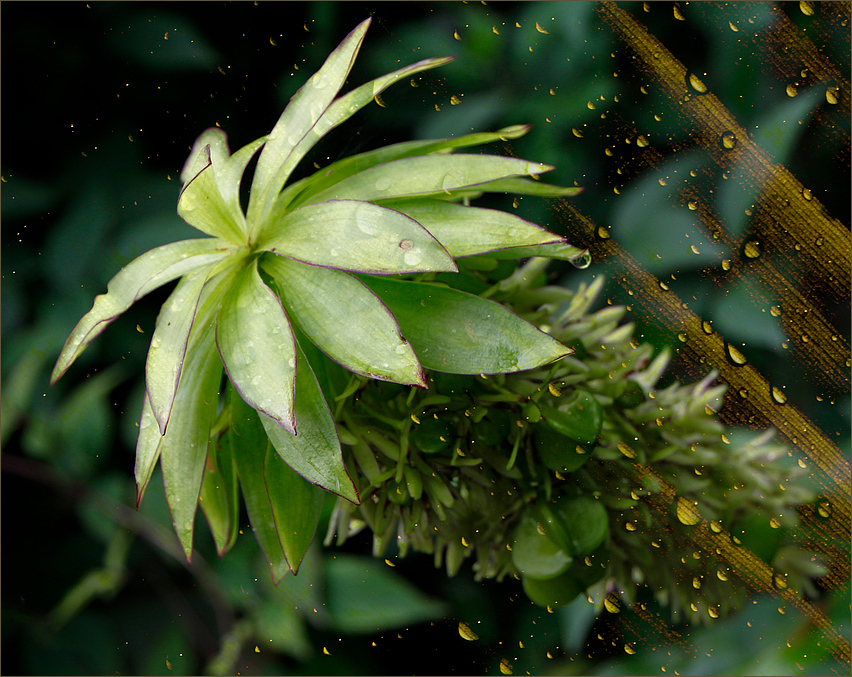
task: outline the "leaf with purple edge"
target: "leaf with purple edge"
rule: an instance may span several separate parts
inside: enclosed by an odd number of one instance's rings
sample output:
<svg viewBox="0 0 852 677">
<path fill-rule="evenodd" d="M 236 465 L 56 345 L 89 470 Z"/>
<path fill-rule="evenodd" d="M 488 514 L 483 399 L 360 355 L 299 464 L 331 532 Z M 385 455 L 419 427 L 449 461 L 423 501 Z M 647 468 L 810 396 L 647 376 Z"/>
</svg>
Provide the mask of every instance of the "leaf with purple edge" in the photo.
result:
<svg viewBox="0 0 852 677">
<path fill-rule="evenodd" d="M 261 414 L 260 418 L 267 435 L 278 453 L 289 466 L 306 480 L 357 504 L 359 500 L 356 489 L 344 466 L 340 444 L 334 420 L 308 361 L 297 344 L 297 367 L 299 376 L 296 382 L 295 411 L 299 427 L 297 435 L 291 435 L 269 418 Z"/>
<path fill-rule="evenodd" d="M 385 379 L 404 384 L 426 387 L 424 375 L 413 349 L 401 334 L 396 320 L 379 298 L 362 283 L 347 273 L 333 269 L 313 267 L 281 256 L 266 255 L 262 261 L 263 268 L 275 279 L 285 308 L 309 339 L 332 359 L 355 373 L 372 378 Z M 348 327 L 345 333 L 339 332 L 342 326 Z"/>
<path fill-rule="evenodd" d="M 199 504 L 204 514 L 214 538 L 217 551 L 220 557 L 233 547 L 239 531 L 239 487 L 235 460 L 231 444 L 222 444 L 213 438 L 208 445 L 208 454 L 201 488 Z"/>
<path fill-rule="evenodd" d="M 177 278 L 218 262 L 230 252 L 230 245 L 219 239 L 202 238 L 181 241 L 155 248 L 138 257 L 123 268 L 108 282 L 107 293 L 96 296 L 92 309 L 75 326 L 65 344 L 51 375 L 51 385 L 58 380 L 88 345 L 113 321 L 137 300 L 157 288 Z"/>
<path fill-rule="evenodd" d="M 384 274 L 439 271 L 446 272 L 457 272 L 457 265 L 441 244 L 425 228 L 409 217 L 396 211 L 358 200 L 334 200 L 309 205 L 289 213 L 273 228 L 267 228 L 265 239 L 258 244 L 258 248 L 314 265 L 358 272 Z"/>
<path fill-rule="evenodd" d="M 216 342 L 229 379 L 246 402 L 290 433 L 295 435 L 296 421 L 294 414 L 294 385 L 296 374 L 295 342 L 289 321 L 278 297 L 259 277 L 256 257 L 242 272 L 223 298 L 216 323 Z"/>
</svg>

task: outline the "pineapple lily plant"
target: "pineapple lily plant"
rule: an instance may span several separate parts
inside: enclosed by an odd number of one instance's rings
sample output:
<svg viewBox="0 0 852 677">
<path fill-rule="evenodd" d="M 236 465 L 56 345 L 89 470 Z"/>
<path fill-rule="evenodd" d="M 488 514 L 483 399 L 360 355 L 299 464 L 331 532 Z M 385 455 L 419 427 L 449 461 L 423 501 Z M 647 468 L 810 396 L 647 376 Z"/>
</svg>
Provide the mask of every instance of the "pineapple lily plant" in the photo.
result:
<svg viewBox="0 0 852 677">
<path fill-rule="evenodd" d="M 52 383 L 60 378 L 89 343 L 141 296 L 174 280 L 180 280 L 159 314 L 147 358 L 145 395 L 136 451 L 137 503 L 141 501 L 158 460 L 177 537 L 190 560 L 197 506 L 203 510 L 221 556 L 233 546 L 239 530 L 240 493 L 275 582 L 297 569 L 316 532 L 327 491 L 338 496 L 325 540 L 342 542 L 367 525 L 374 533 L 374 555 L 381 556 L 389 545 L 430 553 L 452 576 L 469 556 L 478 578 L 518 576 L 531 600 L 550 607 L 569 603 L 585 590 L 630 592 L 630 585 L 647 584 L 676 609 L 695 610 L 693 580 L 706 580 L 703 609 L 725 610 L 739 598 L 709 558 L 686 563 L 681 551 L 694 523 L 672 507 L 671 495 L 730 529 L 757 514 L 794 525 L 796 505 L 811 497 L 792 483 L 797 471 L 781 465 L 787 450 L 763 437 L 731 446 L 712 411 L 724 388 L 711 387 L 712 375 L 694 387 L 654 388 L 669 358 L 633 341 L 631 325 L 618 325 L 624 309 L 589 310 L 602 284 L 575 292 L 545 284 L 548 258 L 588 263 L 588 252 L 513 214 L 469 205 L 486 192 L 565 197 L 580 191 L 541 183 L 547 165 L 514 158 L 453 151 L 522 136 L 528 127 L 392 145 L 341 160 L 289 184 L 293 170 L 315 143 L 393 83 L 448 62 L 449 58 L 421 60 L 339 96 L 369 25 L 369 19 L 353 30 L 295 95 L 269 134 L 230 154 L 224 133 L 216 127 L 199 136 L 181 173 L 178 215 L 209 237 L 176 242 L 149 251 L 122 268 L 72 331 L 53 370 Z M 822 569 L 802 552 L 788 549 L 780 554 L 793 581 L 804 587 Z M 239 201 L 242 174 L 258 152 L 246 210 Z M 728 497 L 730 485 L 744 489 Z"/>
<path fill-rule="evenodd" d="M 529 129 L 522 126 L 446 140 L 403 143 L 348 158 L 284 187 L 294 168 L 317 141 L 396 81 L 449 62 L 448 58 L 423 60 L 338 96 L 369 26 L 369 19 L 354 29 L 293 98 L 270 133 L 230 155 L 224 132 L 214 127 L 198 138 L 182 171 L 178 213 L 185 221 L 210 237 L 175 242 L 149 251 L 122 268 L 71 333 L 52 373 L 54 383 L 91 341 L 141 296 L 175 279 L 180 280 L 158 316 L 146 363 L 146 393 L 139 428 L 136 466 L 137 502 L 141 500 L 158 459 L 161 463 L 168 504 L 187 559 L 191 557 L 195 514 L 199 499 L 221 554 L 231 547 L 238 531 L 238 477 L 255 531 L 277 578 L 289 567 L 295 571 L 316 528 L 324 489 L 357 504 L 359 495 L 345 467 L 332 413 L 315 370 L 324 368 L 318 349 L 356 375 L 426 388 L 423 367 L 468 374 L 519 371 L 552 362 L 571 350 L 496 303 L 464 292 L 409 279 L 385 281 L 377 276 L 458 271 L 455 259 L 490 252 L 502 257 L 549 255 L 571 259 L 585 254 L 554 234 L 510 214 L 467 206 L 470 198 L 487 191 L 569 196 L 579 189 L 544 185 L 533 180 L 552 167 L 519 159 L 477 154 L 452 154 L 455 149 L 520 136 Z M 240 182 L 250 160 L 259 151 L 246 212 L 240 206 Z M 223 367 L 228 383 L 222 407 L 220 401 Z"/>
</svg>

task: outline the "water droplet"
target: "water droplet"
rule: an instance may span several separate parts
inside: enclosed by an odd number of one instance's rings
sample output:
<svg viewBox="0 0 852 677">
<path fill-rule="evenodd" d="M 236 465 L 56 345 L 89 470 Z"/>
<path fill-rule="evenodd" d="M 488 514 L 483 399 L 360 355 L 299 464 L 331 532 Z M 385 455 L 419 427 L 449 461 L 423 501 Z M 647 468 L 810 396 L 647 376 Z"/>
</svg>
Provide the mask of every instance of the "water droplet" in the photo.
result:
<svg viewBox="0 0 852 677">
<path fill-rule="evenodd" d="M 823 519 L 827 519 L 831 518 L 833 512 L 833 508 L 831 504 L 827 499 L 821 499 L 817 502 L 816 511 L 817 516 Z"/>
<path fill-rule="evenodd" d="M 604 606 L 608 612 L 615 614 L 620 611 L 620 603 L 617 597 L 613 593 L 609 593 L 604 600 Z"/>
<path fill-rule="evenodd" d="M 700 251 L 697 247 L 696 245 L 690 245 L 690 250 L 693 255 L 700 255 Z"/>
<path fill-rule="evenodd" d="M 328 85 L 329 79 L 327 75 L 321 72 L 317 72 L 312 79 L 312 86 L 316 89 L 323 89 Z"/>
<path fill-rule="evenodd" d="M 695 74 L 690 72 L 686 76 L 686 83 L 695 93 L 699 95 L 703 95 L 707 93 L 708 89 L 701 79 L 696 76 Z"/>
<path fill-rule="evenodd" d="M 625 525 L 625 529 L 628 531 L 632 532 L 636 531 L 637 528 L 635 524 L 631 522 L 626 522 Z"/>
<path fill-rule="evenodd" d="M 692 526 L 699 523 L 702 519 L 699 511 L 695 506 L 696 504 L 680 496 L 677 500 L 676 512 L 678 520 L 683 524 L 688 526 Z"/>
<path fill-rule="evenodd" d="M 688 337 L 687 333 L 683 332 L 679 332 L 681 333 L 678 333 L 677 337 L 679 341 L 685 343 L 688 341 Z"/>
<path fill-rule="evenodd" d="M 797 462 L 797 463 L 802 469 L 806 469 L 807 468 L 807 464 L 805 462 L 802 458 L 799 458 Z"/>
<path fill-rule="evenodd" d="M 721 147 L 726 150 L 730 150 L 736 147 L 738 141 L 736 135 L 731 131 L 726 131 L 721 134 L 719 142 Z"/>
<path fill-rule="evenodd" d="M 729 25 L 730 29 L 734 32 L 739 32 L 739 29 L 733 22 L 729 21 Z"/>
<path fill-rule="evenodd" d="M 328 252 L 332 255 L 330 256 L 338 256 L 339 253 L 337 249 L 333 248 Z"/>
<path fill-rule="evenodd" d="M 759 257 L 761 253 L 760 244 L 758 241 L 751 240 L 746 242 L 743 249 L 743 253 L 747 258 L 754 259 Z"/>
<path fill-rule="evenodd" d="M 815 13 L 815 9 L 814 2 L 807 0 L 800 0 L 799 5 L 800 10 L 803 14 L 807 16 L 811 16 Z"/>
<path fill-rule="evenodd" d="M 700 589 L 701 585 L 701 583 L 700 578 L 696 577 L 694 577 L 692 583 L 693 588 L 696 589 Z"/>
<path fill-rule="evenodd" d="M 629 643 L 624 645 L 624 651 L 629 654 L 632 655 L 636 653 L 636 652 L 635 648 Z"/>
<path fill-rule="evenodd" d="M 511 675 L 513 672 L 513 667 L 508 659 L 503 658 L 500 662 L 500 673 L 507 675 Z"/>
<path fill-rule="evenodd" d="M 403 257 L 406 264 L 411 266 L 418 265 L 422 260 L 421 252 L 420 248 L 416 248 L 406 252 Z"/>
<path fill-rule="evenodd" d="M 610 239 L 610 235 L 609 231 L 606 227 L 602 226 L 598 226 L 596 230 L 597 237 L 603 240 Z"/>
<path fill-rule="evenodd" d="M 665 282 L 661 281 L 659 283 L 660 288 L 664 291 L 668 291 L 669 289 L 669 287 Z"/>
<path fill-rule="evenodd" d="M 822 246 L 824 243 L 824 238 L 820 237 L 816 239 L 815 244 L 817 246 Z"/>
<path fill-rule="evenodd" d="M 807 201 L 811 201 L 813 198 L 812 192 L 811 190 L 807 188 L 803 188 L 802 193 L 803 198 Z"/>
<path fill-rule="evenodd" d="M 712 520 L 710 523 L 709 527 L 711 531 L 718 534 L 719 533 L 723 530 L 721 524 L 716 520 Z"/>
<path fill-rule="evenodd" d="M 581 138 L 583 137 L 583 133 L 579 130 L 576 128 L 572 128 L 572 132 L 576 138 Z"/>
<path fill-rule="evenodd" d="M 786 92 L 787 96 L 792 98 L 796 96 L 798 92 L 795 84 L 791 83 L 786 86 Z"/>
<path fill-rule="evenodd" d="M 454 35 L 453 33 L 455 39 L 460 41 L 461 40 L 461 36 L 460 38 L 458 31 L 454 31 Z"/>
<path fill-rule="evenodd" d="M 840 92 L 839 87 L 835 86 L 831 86 L 827 88 L 825 96 L 826 100 L 829 104 L 836 105 L 839 101 L 840 95 L 839 97 Z"/>
<path fill-rule="evenodd" d="M 673 8 L 673 15 L 676 20 L 684 21 L 685 19 L 678 6 L 679 5 L 674 5 Z"/>
<path fill-rule="evenodd" d="M 705 334 L 709 335 L 713 334 L 712 323 L 711 321 L 706 320 L 702 320 L 702 330 L 703 330 Z"/>
<path fill-rule="evenodd" d="M 473 631 L 470 627 L 468 623 L 464 622 L 459 622 L 458 631 L 460 636 L 464 639 L 470 641 L 474 641 L 479 639 L 478 634 Z"/>
<path fill-rule="evenodd" d="M 778 305 L 772 305 L 770 308 L 770 314 L 775 317 L 779 317 L 782 313 L 782 308 Z"/>
<path fill-rule="evenodd" d="M 708 614 L 714 619 L 719 617 L 718 609 L 714 606 L 712 606 L 708 608 Z"/>
<path fill-rule="evenodd" d="M 658 181 L 661 186 L 666 186 L 667 184 L 667 180 L 664 178 L 660 178 Z"/>
<path fill-rule="evenodd" d="M 729 359 L 734 365 L 738 366 L 742 366 L 746 364 L 747 360 L 744 354 L 738 349 L 729 343 L 726 342 L 726 349 Z"/>
<path fill-rule="evenodd" d="M 536 522 L 536 529 L 539 534 L 543 536 L 547 533 L 546 527 L 544 527 L 540 522 Z"/>
<path fill-rule="evenodd" d="M 689 210 L 693 211 L 697 210 L 699 205 L 697 201 L 688 201 L 687 206 Z"/>
<path fill-rule="evenodd" d="M 649 145 L 649 141 L 648 140 L 644 135 L 641 135 L 637 137 L 636 141 L 636 145 L 643 148 L 648 146 Z"/>
<path fill-rule="evenodd" d="M 728 271 L 731 269 L 731 260 L 729 259 L 723 259 L 721 262 L 721 266 L 723 270 Z"/>
<path fill-rule="evenodd" d="M 776 403 L 781 405 L 785 404 L 787 400 L 787 396 L 781 389 L 776 386 L 771 386 L 771 394 L 772 398 Z"/>
<path fill-rule="evenodd" d="M 376 187 L 376 190 L 381 191 L 387 190 L 390 186 L 391 182 L 390 178 L 386 177 L 382 177 L 377 179 L 375 187 Z"/>
<path fill-rule="evenodd" d="M 590 253 L 586 252 L 584 254 L 570 261 L 573 266 L 579 269 L 584 269 L 588 268 L 591 263 L 592 258 Z"/>
<path fill-rule="evenodd" d="M 296 361 L 295 357 L 291 357 L 288 361 L 288 364 L 291 368 L 295 368 L 296 366 Z"/>
<path fill-rule="evenodd" d="M 776 529 L 780 528 L 781 526 L 780 520 L 776 517 L 772 517 L 769 522 L 771 528 Z"/>
<path fill-rule="evenodd" d="M 461 102 L 458 96 L 454 95 L 450 97 L 450 104 L 453 105 L 457 105 L 461 103 Z"/>
<path fill-rule="evenodd" d="M 409 239 L 404 239 L 399 242 L 399 248 L 405 250 L 410 250 L 413 246 L 413 241 Z"/>
</svg>

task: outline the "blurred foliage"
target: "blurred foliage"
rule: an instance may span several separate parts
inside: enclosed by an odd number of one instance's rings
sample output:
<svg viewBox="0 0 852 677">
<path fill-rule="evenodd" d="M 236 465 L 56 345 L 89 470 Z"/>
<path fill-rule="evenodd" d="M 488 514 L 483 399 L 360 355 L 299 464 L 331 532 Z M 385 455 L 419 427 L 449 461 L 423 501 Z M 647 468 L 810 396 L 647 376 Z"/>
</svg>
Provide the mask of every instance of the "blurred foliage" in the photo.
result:
<svg viewBox="0 0 852 677">
<path fill-rule="evenodd" d="M 3 671 L 22 674 L 191 674 L 208 671 L 273 674 L 449 673 L 651 674 L 811 674 L 848 673 L 849 477 L 849 3 L 439 3 L 2 3 L 3 111 L 2 203 L 3 555 Z M 475 583 L 468 568 L 450 580 L 423 558 L 368 560 L 369 539 L 354 538 L 342 549 L 309 551 L 309 566 L 274 589 L 250 537 L 219 561 L 212 539 L 200 539 L 191 569 L 183 564 L 162 493 L 152 490 L 137 514 L 131 472 L 146 349 L 165 290 L 144 299 L 82 357 L 76 373 L 49 390 L 48 371 L 71 327 L 118 268 L 151 247 L 192 235 L 175 213 L 180 168 L 198 131 L 218 122 L 238 148 L 271 124 L 300 83 L 351 28 L 370 14 L 375 23 L 350 79 L 360 83 L 416 58 L 455 55 L 455 63 L 386 93 L 308 158 L 321 166 L 348 154 L 411 138 L 441 137 L 529 122 L 535 130 L 502 151 L 557 166 L 547 181 L 586 188 L 572 203 L 526 199 L 503 205 L 591 250 L 595 260 L 588 270 L 560 269 L 560 281 L 569 288 L 606 274 L 608 300 L 633 310 L 642 340 L 678 351 L 670 378 L 702 376 L 715 367 L 730 384 L 723 415 L 731 425 L 776 426 L 784 439 L 810 456 L 818 504 L 801 508 L 800 542 L 821 552 L 831 571 L 812 592 L 810 615 L 791 609 L 769 591 L 756 595 L 749 610 L 702 631 L 681 623 L 650 600 L 596 620 L 587 603 L 549 614 L 530 604 L 516 581 Z M 757 181 L 748 160 L 726 168 L 714 153 L 722 140 L 670 93 L 627 20 L 632 15 L 729 111 L 745 134 L 739 149 L 756 145 L 805 185 L 824 230 L 813 238 L 793 205 Z M 686 323 L 682 305 L 712 325 L 714 343 L 701 343 L 700 326 Z M 480 637 L 469 644 L 458 635 L 462 620 Z"/>
</svg>

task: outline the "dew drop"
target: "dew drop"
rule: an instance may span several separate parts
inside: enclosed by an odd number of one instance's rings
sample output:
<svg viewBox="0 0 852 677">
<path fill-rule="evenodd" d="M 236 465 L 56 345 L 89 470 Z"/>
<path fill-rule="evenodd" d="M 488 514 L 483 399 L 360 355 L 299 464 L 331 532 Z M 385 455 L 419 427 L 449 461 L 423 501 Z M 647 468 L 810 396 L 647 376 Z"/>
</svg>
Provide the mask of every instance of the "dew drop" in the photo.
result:
<svg viewBox="0 0 852 677">
<path fill-rule="evenodd" d="M 419 248 L 417 248 L 406 252 L 403 257 L 406 264 L 410 266 L 414 266 L 419 264 L 422 260 L 421 252 Z"/>
<path fill-rule="evenodd" d="M 744 354 L 738 349 L 729 343 L 726 343 L 726 349 L 730 362 L 737 366 L 742 366 L 746 364 L 747 360 Z"/>
<path fill-rule="evenodd" d="M 782 310 L 780 306 L 778 305 L 772 305 L 770 308 L 770 314 L 774 317 L 778 317 L 782 315 Z"/>
<path fill-rule="evenodd" d="M 737 143 L 737 138 L 735 134 L 731 131 L 726 131 L 721 134 L 720 139 L 720 145 L 723 149 L 727 150 L 731 150 L 736 147 Z"/>
<path fill-rule="evenodd" d="M 698 577 L 694 577 L 692 581 L 692 585 L 694 589 L 700 589 L 701 587 L 701 582 L 699 578 Z"/>
<path fill-rule="evenodd" d="M 721 266 L 723 270 L 728 271 L 731 269 L 731 260 L 729 259 L 723 259 L 721 262 Z"/>
<path fill-rule="evenodd" d="M 743 253 L 747 258 L 751 259 L 755 259 L 759 257 L 761 253 L 760 244 L 758 241 L 752 240 L 746 242 L 743 249 Z"/>
<path fill-rule="evenodd" d="M 712 520 L 710 523 L 709 527 L 712 532 L 717 533 L 721 533 L 722 529 L 722 527 L 720 523 L 716 520 Z"/>
<path fill-rule="evenodd" d="M 822 246 L 824 243 L 824 238 L 820 237 L 815 240 L 815 245 L 818 246 Z"/>
<path fill-rule="evenodd" d="M 786 90 L 785 90 L 788 97 L 792 98 L 796 96 L 797 96 L 798 90 L 797 92 L 797 87 L 793 84 L 791 83 L 786 86 Z"/>
<path fill-rule="evenodd" d="M 839 101 L 839 88 L 835 86 L 832 86 L 827 88 L 825 96 L 827 102 L 832 105 L 836 105 Z"/>
<path fill-rule="evenodd" d="M 461 37 L 459 35 L 458 31 L 454 31 L 454 35 L 453 33 L 455 39 L 461 41 Z"/>
<path fill-rule="evenodd" d="M 681 12 L 679 7 L 675 4 L 673 7 L 673 15 L 676 20 L 684 21 L 686 19 L 685 18 Z"/>
<path fill-rule="evenodd" d="M 386 177 L 382 177 L 377 180 L 375 186 L 376 190 L 383 191 L 388 189 L 391 183 L 390 178 Z"/>
<path fill-rule="evenodd" d="M 631 522 L 626 522 L 625 525 L 625 529 L 628 531 L 632 532 L 636 531 L 637 528 L 635 524 Z"/>
<path fill-rule="evenodd" d="M 787 401 L 787 397 L 785 393 L 781 389 L 776 386 L 771 386 L 771 396 L 774 402 L 781 405 L 785 404 Z"/>
<path fill-rule="evenodd" d="M 583 134 L 580 130 L 576 128 L 572 128 L 572 132 L 574 136 L 578 138 L 582 138 Z"/>
<path fill-rule="evenodd" d="M 667 180 L 664 178 L 660 178 L 658 181 L 660 186 L 666 186 L 667 184 Z"/>
<path fill-rule="evenodd" d="M 403 250 L 408 250 L 412 249 L 413 245 L 413 241 L 409 239 L 404 239 L 399 242 L 399 248 Z"/>
<path fill-rule="evenodd" d="M 664 291 L 668 291 L 669 289 L 669 287 L 665 282 L 661 281 L 659 283 L 660 288 Z"/>
<path fill-rule="evenodd" d="M 808 16 L 812 16 L 815 12 L 814 2 L 807 0 L 800 0 L 799 5 L 800 10 L 804 15 Z"/>
<path fill-rule="evenodd" d="M 706 335 L 713 335 L 712 322 L 707 320 L 702 320 L 702 329 Z"/>
<path fill-rule="evenodd" d="M 590 253 L 587 252 L 577 258 L 571 259 L 570 263 L 576 268 L 581 269 L 585 269 L 589 267 L 591 263 L 592 258 Z"/>
<path fill-rule="evenodd" d="M 620 604 L 618 599 L 615 595 L 611 593 L 604 598 L 604 606 L 608 612 L 615 614 L 620 611 Z"/>
<path fill-rule="evenodd" d="M 296 360 L 295 357 L 291 357 L 288 361 L 288 364 L 291 368 L 295 368 L 296 364 Z"/>
<path fill-rule="evenodd" d="M 703 95 L 707 93 L 708 89 L 701 79 L 697 77 L 694 73 L 687 73 L 686 78 L 686 85 L 698 95 Z"/>
<path fill-rule="evenodd" d="M 708 608 L 708 614 L 714 619 L 719 617 L 719 614 L 717 608 L 713 606 L 712 606 Z"/>
<path fill-rule="evenodd" d="M 643 148 L 648 146 L 649 145 L 649 141 L 648 140 L 644 135 L 641 135 L 637 137 L 636 141 L 636 145 L 639 147 Z"/>
<path fill-rule="evenodd" d="M 606 227 L 602 226 L 598 226 L 596 230 L 597 237 L 603 240 L 610 239 L 610 235 L 609 231 Z"/>
<path fill-rule="evenodd" d="M 739 29 L 733 22 L 729 21 L 729 25 L 730 29 L 734 32 L 739 32 Z"/>
<path fill-rule="evenodd" d="M 803 188 L 802 193 L 803 198 L 807 201 L 811 201 L 813 198 L 812 192 L 811 190 L 807 188 Z"/>
<path fill-rule="evenodd" d="M 699 523 L 701 520 L 701 515 L 694 503 L 680 496 L 677 501 L 676 512 L 677 518 L 683 525 L 692 526 Z"/>
<path fill-rule="evenodd" d="M 608 157 L 612 157 L 613 155 L 613 150 L 610 148 L 606 148 L 604 152 Z"/>
<path fill-rule="evenodd" d="M 699 206 L 697 201 L 689 201 L 687 204 L 688 209 L 692 211 L 697 211 L 698 207 Z"/>
<path fill-rule="evenodd" d="M 769 523 L 771 528 L 776 529 L 780 528 L 781 526 L 780 520 L 776 517 L 772 517 Z"/>
<path fill-rule="evenodd" d="M 450 104 L 453 105 L 457 105 L 461 103 L 461 102 L 458 96 L 454 95 L 450 97 Z"/>
<path fill-rule="evenodd" d="M 700 255 L 700 251 L 697 247 L 696 245 L 690 245 L 690 250 L 693 255 Z"/>
<path fill-rule="evenodd" d="M 817 502 L 816 511 L 817 516 L 823 519 L 828 519 L 832 516 L 833 510 L 831 503 L 828 500 L 822 499 Z"/>
<path fill-rule="evenodd" d="M 474 641 L 479 639 L 478 634 L 473 631 L 470 627 L 468 623 L 464 622 L 459 622 L 458 631 L 460 636 L 464 639 L 470 641 Z"/>
<path fill-rule="evenodd" d="M 635 648 L 629 643 L 624 645 L 624 651 L 628 654 L 632 655 L 636 653 L 636 652 Z"/>
</svg>

